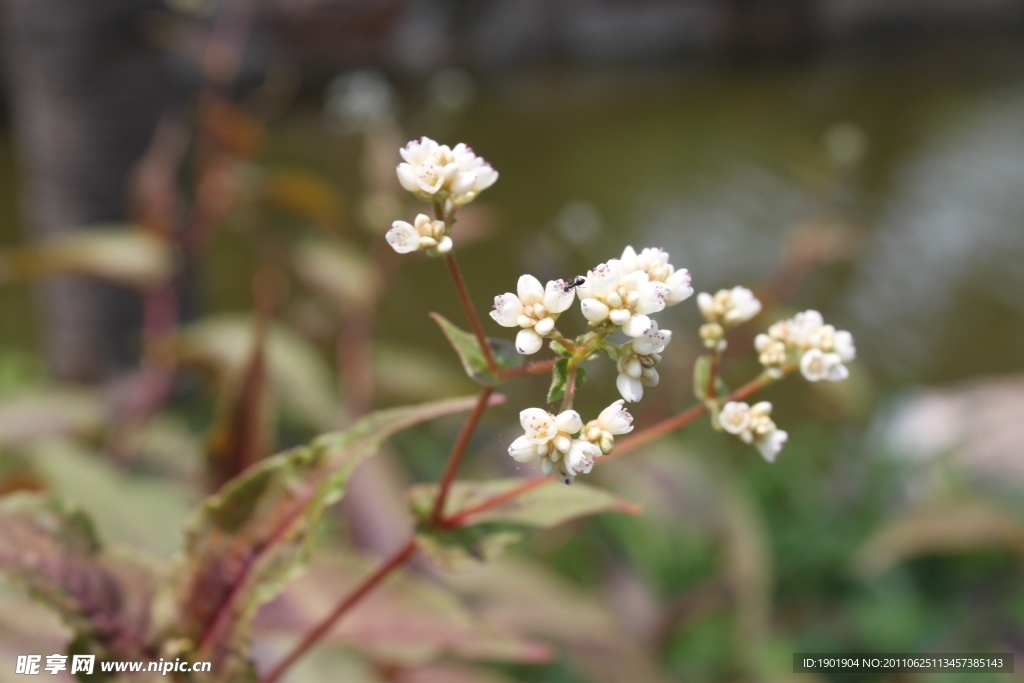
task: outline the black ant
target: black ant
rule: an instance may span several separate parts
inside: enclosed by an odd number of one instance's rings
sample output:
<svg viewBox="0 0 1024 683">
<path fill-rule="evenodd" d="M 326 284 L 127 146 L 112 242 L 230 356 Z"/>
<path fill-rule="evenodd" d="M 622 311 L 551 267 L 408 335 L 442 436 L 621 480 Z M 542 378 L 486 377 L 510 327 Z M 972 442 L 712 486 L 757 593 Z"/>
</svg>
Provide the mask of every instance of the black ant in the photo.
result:
<svg viewBox="0 0 1024 683">
<path fill-rule="evenodd" d="M 576 276 L 568 282 L 564 284 L 563 292 L 569 292 L 579 287 L 586 283 L 586 278 L 583 276 Z"/>
</svg>

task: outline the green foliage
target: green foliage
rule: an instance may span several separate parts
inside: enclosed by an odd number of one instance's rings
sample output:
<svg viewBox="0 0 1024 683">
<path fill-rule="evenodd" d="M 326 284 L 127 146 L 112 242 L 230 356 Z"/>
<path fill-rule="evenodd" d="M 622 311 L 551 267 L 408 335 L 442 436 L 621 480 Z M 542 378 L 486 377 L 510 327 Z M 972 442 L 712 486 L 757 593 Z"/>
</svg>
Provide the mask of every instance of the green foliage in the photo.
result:
<svg viewBox="0 0 1024 683">
<path fill-rule="evenodd" d="M 437 485 L 416 485 L 409 490 L 410 507 L 418 520 L 416 538 L 420 548 L 441 565 L 450 569 L 463 569 L 500 557 L 511 547 L 521 542 L 532 530 L 550 528 L 574 519 L 604 512 L 616 511 L 637 514 L 640 508 L 623 498 L 596 487 L 580 483 L 567 487 L 554 485 L 552 480 L 529 489 L 506 503 L 468 516 L 460 521 L 457 527 L 433 527 L 429 521 L 437 491 Z M 444 518 L 449 518 L 523 485 L 525 480 L 517 479 L 457 482 L 451 488 L 445 503 Z"/>
<path fill-rule="evenodd" d="M 459 328 L 438 313 L 430 313 L 431 317 L 435 320 L 458 355 L 467 374 L 474 380 L 483 385 L 496 385 L 499 379 L 490 372 L 484 355 L 476 336 Z M 499 370 L 516 367 L 522 363 L 522 357 L 516 351 L 512 343 L 503 339 L 487 339 Z"/>
<path fill-rule="evenodd" d="M 477 399 L 473 396 L 381 411 L 359 420 L 348 431 L 322 435 L 309 444 L 267 459 L 242 473 L 202 505 L 188 526 L 184 557 L 169 589 L 177 612 L 171 635 L 187 638 L 196 647 L 196 658 L 211 660 L 218 681 L 247 680 L 251 669 L 247 659 L 248 626 L 258 607 L 277 595 L 288 582 L 302 572 L 308 560 L 308 541 L 325 507 L 339 499 L 355 466 L 375 453 L 385 438 L 397 431 L 434 418 L 471 408 Z"/>
</svg>

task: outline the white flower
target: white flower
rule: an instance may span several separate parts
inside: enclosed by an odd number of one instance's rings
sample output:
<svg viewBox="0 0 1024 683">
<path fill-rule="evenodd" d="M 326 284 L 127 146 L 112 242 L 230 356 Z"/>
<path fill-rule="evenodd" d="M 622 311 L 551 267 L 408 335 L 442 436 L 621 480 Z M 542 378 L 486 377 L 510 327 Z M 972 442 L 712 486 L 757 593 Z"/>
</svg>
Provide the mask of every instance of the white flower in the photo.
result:
<svg viewBox="0 0 1024 683">
<path fill-rule="evenodd" d="M 770 463 L 774 462 L 778 454 L 782 449 L 788 440 L 788 433 L 780 429 L 775 429 L 754 442 L 756 446 L 765 460 Z"/>
<path fill-rule="evenodd" d="M 698 295 L 697 302 L 703 316 L 710 322 L 718 323 L 725 327 L 731 327 L 747 321 L 755 316 L 761 311 L 762 305 L 749 289 L 739 286 L 727 290 L 720 290 L 714 295 L 703 292 Z"/>
<path fill-rule="evenodd" d="M 596 458 L 602 455 L 602 449 L 596 444 L 584 439 L 575 439 L 571 437 L 583 429 L 583 424 L 577 412 L 572 410 L 565 411 L 555 416 L 540 408 L 531 408 L 520 412 L 520 421 L 525 433 L 514 441 L 507 451 L 516 461 L 525 463 L 539 458 L 541 469 L 545 476 L 556 474 L 565 484 L 570 484 L 578 473 L 590 473 Z M 610 414 L 610 408 L 603 411 L 600 418 L 623 434 L 631 429 L 629 415 Z"/>
<path fill-rule="evenodd" d="M 838 331 L 831 325 L 825 324 L 821 314 L 813 309 L 796 314 L 792 319 L 778 322 L 770 327 L 767 334 L 760 334 L 755 339 L 755 347 L 759 354 L 759 359 L 769 375 L 779 377 L 785 364 L 791 360 L 798 361 L 802 374 L 810 381 L 843 381 L 850 375 L 844 363 L 853 360 L 857 355 L 852 335 L 846 331 Z"/>
<path fill-rule="evenodd" d="M 750 424 L 750 409 L 748 404 L 740 402 L 728 402 L 722 408 L 718 416 L 719 422 L 724 430 L 731 434 L 737 435 L 747 430 Z"/>
<path fill-rule="evenodd" d="M 823 380 L 832 381 L 841 381 L 847 379 L 849 372 L 838 353 L 825 353 L 818 348 L 812 348 L 804 353 L 800 361 L 800 369 L 806 380 L 814 382 Z"/>
<path fill-rule="evenodd" d="M 669 286 L 659 282 L 651 282 L 645 272 L 641 270 L 626 273 L 620 260 L 612 259 L 588 272 L 584 283 L 578 287 L 582 312 L 593 327 L 606 321 L 621 327 L 626 336 L 637 337 L 643 335 L 651 326 L 651 319 L 647 316 L 665 309 Z"/>
<path fill-rule="evenodd" d="M 621 396 L 628 402 L 637 402 L 643 397 L 643 386 L 656 386 L 660 379 L 656 366 L 661 360 L 660 354 L 672 338 L 672 331 L 659 329 L 656 322 L 652 320 L 650 329 L 623 348 L 617 362 L 619 373 L 616 380 L 616 385 Z"/>
<path fill-rule="evenodd" d="M 611 452 L 614 444 L 614 436 L 628 433 L 633 430 L 632 422 L 633 418 L 623 405 L 623 400 L 616 400 L 599 414 L 598 418 L 588 423 L 582 430 L 582 438 L 589 442 L 598 446 L 601 453 L 606 455 Z"/>
<path fill-rule="evenodd" d="M 520 412 L 520 421 L 525 434 L 517 438 L 509 448 L 509 455 L 519 462 L 529 462 L 539 457 L 546 458 L 554 462 L 568 453 L 572 443 L 572 436 L 582 429 L 582 420 L 575 410 L 567 410 L 555 416 L 540 408 L 530 408 Z"/>
<path fill-rule="evenodd" d="M 403 221 L 395 221 L 386 235 L 386 239 L 396 252 L 404 254 L 424 249 L 430 253 L 441 255 L 448 253 L 453 245 L 451 238 L 446 233 L 446 227 L 443 221 L 432 221 L 426 214 L 418 214 L 413 225 Z"/>
<path fill-rule="evenodd" d="M 621 258 L 623 269 L 627 273 L 639 270 L 646 272 L 650 281 L 664 283 L 668 289 L 666 300 L 667 305 L 674 305 L 690 297 L 694 291 L 691 285 L 691 276 L 687 269 L 676 269 L 669 261 L 669 254 L 660 248 L 645 248 L 638 255 L 631 246 L 626 246 Z"/>
<path fill-rule="evenodd" d="M 772 407 L 769 402 L 759 402 L 752 407 L 743 402 L 727 402 L 718 414 L 718 422 L 726 432 L 739 436 L 745 443 L 754 444 L 766 461 L 773 462 L 788 439 L 788 434 L 777 427 L 770 417 Z"/>
<path fill-rule="evenodd" d="M 634 352 L 640 355 L 646 355 L 662 353 L 667 345 L 671 341 L 672 333 L 670 330 L 660 330 L 656 321 L 652 321 L 651 325 L 647 331 L 632 340 L 631 345 Z"/>
<path fill-rule="evenodd" d="M 502 326 L 522 328 L 516 337 L 516 347 L 519 353 L 526 355 L 536 353 L 543 346 L 542 338 L 552 332 L 556 321 L 560 314 L 570 307 L 575 295 L 573 290 L 566 291 L 565 283 L 561 280 L 549 281 L 546 287 L 542 287 L 539 281 L 531 275 L 524 275 L 519 278 L 517 285 L 518 295 L 510 292 L 495 297 L 493 309 L 490 313 L 491 317 Z"/>
<path fill-rule="evenodd" d="M 497 180 L 498 175 L 483 158 L 475 155 L 471 148 L 462 143 L 451 149 L 446 145 L 440 145 L 433 140 L 424 137 L 417 141 L 412 141 L 399 151 L 405 162 L 398 165 L 397 174 L 401 185 L 420 199 L 426 201 L 443 201 L 449 199 L 456 204 L 464 204 L 473 200 L 480 192 L 489 187 Z"/>
</svg>

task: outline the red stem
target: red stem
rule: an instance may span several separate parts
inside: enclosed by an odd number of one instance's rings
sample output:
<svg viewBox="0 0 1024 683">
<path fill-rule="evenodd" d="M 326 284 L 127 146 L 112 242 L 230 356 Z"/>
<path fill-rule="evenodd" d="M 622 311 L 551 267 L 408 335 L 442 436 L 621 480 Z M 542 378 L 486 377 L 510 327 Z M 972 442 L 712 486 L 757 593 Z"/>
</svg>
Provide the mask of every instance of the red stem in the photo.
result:
<svg viewBox="0 0 1024 683">
<path fill-rule="evenodd" d="M 450 252 L 445 258 L 461 303 L 487 362 L 490 372 L 496 377 L 501 374 L 486 337 L 479 318 L 474 308 L 466 285 L 454 254 Z"/>
<path fill-rule="evenodd" d="M 344 598 L 327 617 L 322 620 L 316 627 L 306 634 L 300 642 L 260 683 L 274 683 L 280 679 L 286 671 L 328 632 L 342 617 L 364 598 L 385 578 L 392 572 L 403 565 L 415 552 L 416 544 L 414 539 L 410 539 L 400 550 Z"/>
<path fill-rule="evenodd" d="M 538 361 L 513 368 L 504 369 L 499 372 L 499 380 L 504 381 L 514 379 L 526 376 L 545 374 L 551 371 L 554 367 L 558 359 L 549 359 L 551 360 Z"/>
<path fill-rule="evenodd" d="M 463 509 L 451 517 L 441 521 L 442 526 L 448 528 L 455 528 L 463 525 L 468 518 L 479 513 L 502 505 L 539 486 L 555 480 L 553 476 L 547 477 L 538 477 L 525 480 L 522 484 L 510 490 L 486 500 L 476 505 Z"/>
<path fill-rule="evenodd" d="M 439 485 L 439 491 L 431 515 L 432 524 L 439 523 L 442 518 L 444 507 L 448 493 L 456 475 L 464 454 L 486 408 L 494 388 L 489 386 L 481 389 L 477 403 L 464 424 L 453 446 L 444 472 Z"/>
<path fill-rule="evenodd" d="M 701 404 L 693 406 L 679 414 L 655 424 L 637 433 L 616 446 L 612 454 L 602 458 L 599 463 L 605 462 L 625 454 L 691 423 L 707 412 L 706 406 Z M 486 500 L 474 506 L 461 510 L 450 518 L 442 520 L 442 526 L 452 528 L 463 525 L 468 518 L 481 512 L 498 507 L 539 486 L 551 481 L 555 481 L 555 477 L 538 477 L 525 480 L 522 485 Z M 726 401 L 741 401 L 773 382 L 769 377 L 759 376 L 730 394 Z"/>
</svg>

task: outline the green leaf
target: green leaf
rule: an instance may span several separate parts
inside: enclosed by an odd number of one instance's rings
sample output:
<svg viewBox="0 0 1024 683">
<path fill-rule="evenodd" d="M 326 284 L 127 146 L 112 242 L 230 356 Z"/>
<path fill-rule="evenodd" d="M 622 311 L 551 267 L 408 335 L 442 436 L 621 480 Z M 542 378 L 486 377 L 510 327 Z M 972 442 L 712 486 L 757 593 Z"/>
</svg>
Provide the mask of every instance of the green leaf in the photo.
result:
<svg viewBox="0 0 1024 683">
<path fill-rule="evenodd" d="M 148 568 L 125 557 L 115 557 L 102 553 L 90 520 L 80 511 L 48 496 L 36 494 L 13 494 L 0 501 L 0 569 L 14 582 L 24 587 L 38 601 L 56 611 L 75 634 L 77 642 L 102 658 L 138 659 L 146 656 L 148 646 L 149 610 L 156 582 Z"/>
<path fill-rule="evenodd" d="M 67 438 L 72 439 L 94 437 L 101 433 L 108 418 L 99 392 L 86 389 L 53 387 L 52 388 L 21 393 L 0 399 L 0 446 L 21 446 L 45 439 Z"/>
<path fill-rule="evenodd" d="M 432 528 L 428 522 L 437 493 L 437 485 L 416 485 L 408 493 L 411 509 L 419 521 L 416 537 L 419 548 L 448 569 L 462 569 L 499 557 L 509 548 L 519 543 L 534 529 L 550 528 L 577 518 L 604 512 L 614 511 L 637 514 L 640 507 L 614 494 L 586 484 L 578 483 L 571 486 L 555 486 L 553 479 L 527 490 L 515 498 L 499 506 L 467 516 L 454 528 Z M 524 479 L 505 479 L 479 482 L 455 482 L 446 498 L 444 518 L 448 519 L 483 502 L 522 486 Z"/>
<path fill-rule="evenodd" d="M 246 661 L 248 624 L 259 606 L 276 596 L 288 582 L 302 572 L 307 564 L 309 539 L 326 506 L 341 498 L 350 474 L 360 462 L 375 454 L 383 440 L 397 431 L 434 418 L 472 408 L 478 398 L 474 396 L 381 411 L 360 419 L 347 431 L 322 435 L 306 446 L 295 448 L 267 459 L 243 472 L 202 505 L 187 528 L 184 558 L 170 589 L 173 603 L 179 607 L 173 632 L 195 644 L 195 658 L 212 661 L 216 681 L 244 680 L 252 666 Z"/>
<path fill-rule="evenodd" d="M 495 385 L 499 380 L 490 372 L 484 355 L 476 336 L 459 328 L 438 313 L 430 313 L 431 317 L 437 322 L 460 358 L 466 373 L 474 380 L 485 385 Z M 513 368 L 521 364 L 523 358 L 515 349 L 511 342 L 501 339 L 487 339 L 499 369 Z"/>
<path fill-rule="evenodd" d="M 708 399 L 707 390 L 711 369 L 711 356 L 703 355 L 698 357 L 695 363 L 693 375 L 694 387 L 694 392 L 697 399 L 703 402 Z M 724 396 L 729 394 L 729 390 L 719 374 L 715 377 L 715 388 L 716 394 L 715 398 Z"/>
<path fill-rule="evenodd" d="M 144 232 L 135 225 L 120 226 L 99 226 L 68 232 L 38 244 L 0 251 L 0 282 L 30 283 L 51 277 L 68 275 L 95 278 L 147 290 L 166 282 L 173 270 L 172 251 L 166 241 Z"/>
<path fill-rule="evenodd" d="M 557 340 L 551 340 L 549 346 L 550 349 L 563 358 L 567 358 L 573 355 L 570 351 Z"/>
<path fill-rule="evenodd" d="M 547 399 L 548 403 L 555 403 L 560 401 L 564 398 L 568 379 L 567 375 L 568 371 L 568 358 L 562 358 L 556 362 L 552 374 L 552 382 L 549 388 Z M 582 387 L 586 380 L 586 372 L 584 368 L 577 366 L 576 375 L 576 389 Z"/>
</svg>

